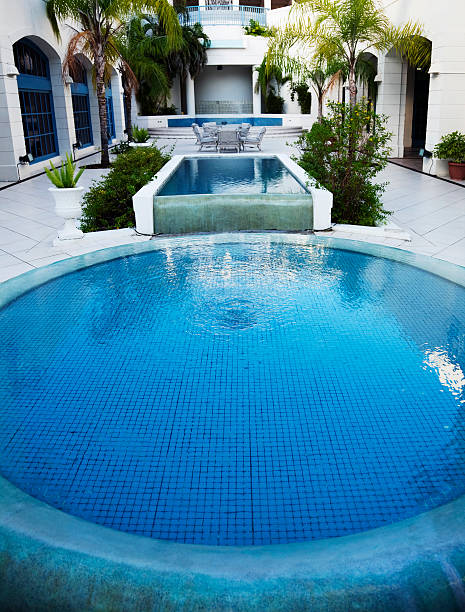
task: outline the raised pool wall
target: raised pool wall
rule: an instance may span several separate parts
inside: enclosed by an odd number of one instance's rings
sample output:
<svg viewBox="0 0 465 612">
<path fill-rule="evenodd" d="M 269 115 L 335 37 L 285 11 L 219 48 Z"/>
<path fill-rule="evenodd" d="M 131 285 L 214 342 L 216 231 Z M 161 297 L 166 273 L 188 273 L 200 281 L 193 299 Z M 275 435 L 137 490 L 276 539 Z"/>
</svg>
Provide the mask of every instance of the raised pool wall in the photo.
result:
<svg viewBox="0 0 465 612">
<path fill-rule="evenodd" d="M 136 220 L 136 230 L 142 234 L 177 234 L 203 232 L 217 232 L 247 230 L 273 230 L 286 231 L 325 230 L 331 227 L 332 194 L 324 188 L 320 188 L 288 155 L 243 154 L 228 154 L 226 159 L 251 157 L 277 158 L 302 186 L 307 190 L 308 194 L 224 195 L 206 195 L 156 196 L 185 158 L 226 157 L 218 154 L 204 155 L 176 155 L 161 169 L 151 182 L 146 185 L 133 196 L 133 204 Z"/>
<path fill-rule="evenodd" d="M 93 610 L 173 612 L 311 612 L 315 611 L 340 612 L 356 611 L 377 612 L 459 612 L 465 610 L 465 496 L 428 512 L 392 525 L 350 536 L 303 543 L 247 547 L 202 546 L 161 541 L 116 531 L 73 517 L 31 497 L 0 477 L 0 610 L 88 611 Z M 142 243 L 107 249 L 62 261 L 24 274 L 0 285 L 0 308 L 31 289 L 67 273 L 117 258 L 160 249 L 216 242 L 238 242 L 271 241 L 344 249 L 382 257 L 418 267 L 465 286 L 465 268 L 402 250 L 365 243 L 306 235 L 254 234 L 228 234 L 190 238 L 163 238 Z"/>
</svg>

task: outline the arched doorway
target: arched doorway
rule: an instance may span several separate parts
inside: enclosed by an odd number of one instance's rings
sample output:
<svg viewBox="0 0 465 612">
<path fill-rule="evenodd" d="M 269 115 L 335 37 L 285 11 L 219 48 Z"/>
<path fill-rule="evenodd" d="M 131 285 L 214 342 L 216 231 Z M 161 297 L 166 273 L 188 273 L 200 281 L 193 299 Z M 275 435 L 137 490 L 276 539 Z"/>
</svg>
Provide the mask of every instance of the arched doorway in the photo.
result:
<svg viewBox="0 0 465 612">
<path fill-rule="evenodd" d="M 58 155 L 58 144 L 49 63 L 47 56 L 41 51 L 37 45 L 27 38 L 22 38 L 13 45 L 14 62 L 19 72 L 17 81 L 26 151 L 33 156 L 32 164 Z"/>
<path fill-rule="evenodd" d="M 407 64 L 407 81 L 406 86 L 405 109 L 404 140 L 403 138 L 404 150 L 404 157 L 411 158 L 418 158 L 420 150 L 424 149 L 426 141 L 427 123 L 430 81 L 429 66 L 417 67 Z M 424 39 L 425 43 L 431 47 L 431 41 Z"/>
</svg>

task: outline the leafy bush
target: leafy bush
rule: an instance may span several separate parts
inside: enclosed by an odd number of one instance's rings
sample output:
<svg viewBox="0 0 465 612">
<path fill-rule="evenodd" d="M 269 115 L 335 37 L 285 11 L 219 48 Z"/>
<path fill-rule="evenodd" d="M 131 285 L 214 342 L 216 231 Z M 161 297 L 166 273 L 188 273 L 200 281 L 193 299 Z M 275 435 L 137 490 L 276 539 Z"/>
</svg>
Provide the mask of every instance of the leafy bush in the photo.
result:
<svg viewBox="0 0 465 612">
<path fill-rule="evenodd" d="M 132 138 L 135 143 L 144 143 L 148 141 L 150 137 L 148 130 L 144 128 L 140 128 L 136 125 L 132 125 Z"/>
<path fill-rule="evenodd" d="M 164 105 L 159 107 L 157 111 L 157 115 L 175 115 L 177 114 L 177 110 L 176 105 L 172 104 L 168 106 Z"/>
<path fill-rule="evenodd" d="M 440 141 L 435 147 L 433 153 L 436 158 L 445 159 L 455 163 L 465 163 L 465 134 L 455 131 L 442 137 Z"/>
<path fill-rule="evenodd" d="M 132 204 L 132 196 L 153 178 L 158 171 L 169 161 L 170 157 L 155 146 L 144 148 L 135 148 L 118 156 L 107 175 L 98 181 L 94 181 L 90 189 L 82 198 L 83 212 L 81 224 L 81 229 L 85 232 L 132 227 L 136 224 Z"/>
<path fill-rule="evenodd" d="M 265 105 L 266 113 L 271 114 L 282 114 L 284 106 L 284 100 L 281 96 L 276 94 L 273 89 L 270 89 L 265 97 Z"/>
<path fill-rule="evenodd" d="M 292 85 L 291 92 L 291 100 L 294 101 L 296 95 L 302 114 L 310 114 L 311 112 L 312 95 L 307 84 L 305 83 L 298 83 Z"/>
<path fill-rule="evenodd" d="M 121 141 L 121 142 L 111 148 L 111 153 L 117 155 L 128 152 L 131 148 L 128 141 Z"/>
<path fill-rule="evenodd" d="M 271 36 L 273 32 L 272 28 L 266 26 L 262 26 L 258 21 L 252 19 L 249 21 L 249 25 L 245 26 L 244 29 L 246 35 L 257 36 L 263 36 L 267 37 Z"/>
<path fill-rule="evenodd" d="M 309 132 L 303 134 L 297 142 L 301 155 L 295 159 L 304 170 L 319 183 L 333 193 L 332 220 L 336 222 L 373 226 L 383 221 L 390 213 L 383 209 L 380 198 L 385 190 L 386 183 L 377 184 L 372 182 L 375 176 L 386 166 L 390 150 L 389 143 L 391 135 L 386 128 L 386 117 L 374 114 L 368 102 L 364 99 L 352 108 L 345 104 L 332 102 L 328 104 L 329 116 L 314 124 Z"/>
<path fill-rule="evenodd" d="M 76 165 L 73 161 L 70 155 L 66 152 L 66 160 L 58 170 L 50 161 L 51 169 L 45 168 L 45 172 L 50 180 L 56 188 L 75 188 L 79 179 L 84 171 L 84 168 L 80 168 L 75 175 Z"/>
</svg>

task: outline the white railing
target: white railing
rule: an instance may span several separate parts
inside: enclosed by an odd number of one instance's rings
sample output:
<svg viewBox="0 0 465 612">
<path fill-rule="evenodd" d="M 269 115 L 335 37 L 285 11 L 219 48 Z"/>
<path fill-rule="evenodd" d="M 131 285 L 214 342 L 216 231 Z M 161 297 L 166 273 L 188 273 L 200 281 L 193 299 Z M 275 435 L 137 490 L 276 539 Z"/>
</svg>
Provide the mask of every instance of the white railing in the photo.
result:
<svg viewBox="0 0 465 612">
<path fill-rule="evenodd" d="M 218 101 L 204 100 L 199 100 L 196 104 L 196 114 L 253 114 L 253 104 L 245 101 L 230 101 L 222 100 Z"/>
<path fill-rule="evenodd" d="M 186 21 L 191 24 L 196 23 L 207 26 L 222 25 L 234 25 L 247 26 L 251 20 L 257 21 L 260 25 L 265 26 L 267 21 L 266 16 L 267 9 L 261 7 L 243 6 L 228 4 L 207 4 L 209 5 L 191 6 L 186 8 L 188 17 Z"/>
</svg>

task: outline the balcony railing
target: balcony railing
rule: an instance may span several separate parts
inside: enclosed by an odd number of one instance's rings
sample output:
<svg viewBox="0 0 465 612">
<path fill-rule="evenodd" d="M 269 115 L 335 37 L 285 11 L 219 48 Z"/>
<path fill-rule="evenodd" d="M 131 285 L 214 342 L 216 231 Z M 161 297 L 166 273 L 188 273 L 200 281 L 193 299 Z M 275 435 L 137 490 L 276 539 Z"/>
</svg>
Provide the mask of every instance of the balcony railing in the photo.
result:
<svg viewBox="0 0 465 612">
<path fill-rule="evenodd" d="M 250 20 L 254 20 L 264 27 L 266 24 L 266 9 L 262 7 L 242 6 L 229 4 L 219 5 L 208 5 L 187 7 L 188 23 L 199 23 L 206 26 L 227 25 L 234 25 L 245 26 L 249 24 Z"/>
</svg>

